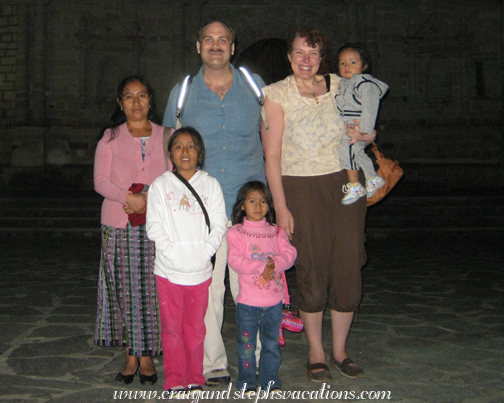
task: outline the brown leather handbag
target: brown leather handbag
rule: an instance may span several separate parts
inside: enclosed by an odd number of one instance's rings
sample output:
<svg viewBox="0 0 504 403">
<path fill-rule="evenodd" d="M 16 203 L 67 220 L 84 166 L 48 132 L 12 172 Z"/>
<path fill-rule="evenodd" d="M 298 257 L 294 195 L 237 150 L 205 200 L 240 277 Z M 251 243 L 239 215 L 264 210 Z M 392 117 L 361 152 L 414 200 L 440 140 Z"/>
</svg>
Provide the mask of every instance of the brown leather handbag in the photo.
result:
<svg viewBox="0 0 504 403">
<path fill-rule="evenodd" d="M 375 142 L 372 142 L 372 150 L 376 157 L 379 168 L 376 174 L 380 176 L 385 180 L 385 185 L 380 188 L 376 192 L 371 198 L 367 199 L 367 205 L 368 207 L 380 201 L 383 197 L 387 195 L 392 188 L 393 188 L 403 175 L 403 170 L 399 165 L 398 161 L 393 161 L 385 157 L 384 157 L 383 153 L 379 151 Z"/>
</svg>

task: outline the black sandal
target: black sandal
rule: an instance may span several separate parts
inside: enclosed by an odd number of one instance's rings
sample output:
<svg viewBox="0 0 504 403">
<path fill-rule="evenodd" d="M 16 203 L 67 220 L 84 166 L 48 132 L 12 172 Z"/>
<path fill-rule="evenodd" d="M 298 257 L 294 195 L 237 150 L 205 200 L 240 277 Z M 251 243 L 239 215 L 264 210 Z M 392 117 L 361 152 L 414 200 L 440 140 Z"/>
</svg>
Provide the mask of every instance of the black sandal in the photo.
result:
<svg viewBox="0 0 504 403">
<path fill-rule="evenodd" d="M 310 381 L 315 382 L 326 382 L 332 380 L 332 376 L 330 372 L 329 367 L 324 363 L 314 363 L 312 364 L 308 361 L 306 365 L 307 374 Z M 320 371 L 314 371 L 316 370 L 322 370 Z"/>
<path fill-rule="evenodd" d="M 334 368 L 338 370 L 345 376 L 349 378 L 359 378 L 364 376 L 364 371 L 360 368 L 358 364 L 354 362 L 351 358 L 346 358 L 341 362 L 336 361 L 336 360 L 331 354 L 331 361 L 330 359 L 331 364 Z"/>
</svg>

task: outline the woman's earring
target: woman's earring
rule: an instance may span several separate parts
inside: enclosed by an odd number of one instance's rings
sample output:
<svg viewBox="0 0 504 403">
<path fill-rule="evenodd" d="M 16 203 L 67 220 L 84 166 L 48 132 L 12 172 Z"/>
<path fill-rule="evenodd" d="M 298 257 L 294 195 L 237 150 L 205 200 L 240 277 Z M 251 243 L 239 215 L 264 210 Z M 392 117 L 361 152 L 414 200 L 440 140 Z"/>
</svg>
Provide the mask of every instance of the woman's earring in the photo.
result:
<svg viewBox="0 0 504 403">
<path fill-rule="evenodd" d="M 245 210 L 243 204 L 241 207 L 241 210 Z"/>
</svg>

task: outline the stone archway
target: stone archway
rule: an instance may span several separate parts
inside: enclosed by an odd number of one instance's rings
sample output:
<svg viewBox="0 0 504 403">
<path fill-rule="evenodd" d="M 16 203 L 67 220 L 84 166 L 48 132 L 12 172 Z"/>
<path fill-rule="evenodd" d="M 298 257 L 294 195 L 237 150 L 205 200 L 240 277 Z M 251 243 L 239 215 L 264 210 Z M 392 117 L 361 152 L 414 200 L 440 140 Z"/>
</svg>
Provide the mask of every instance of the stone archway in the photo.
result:
<svg viewBox="0 0 504 403">
<path fill-rule="evenodd" d="M 272 38 L 268 38 L 257 41 L 245 49 L 237 58 L 234 63 L 237 67 L 242 66 L 255 73 L 259 74 L 266 84 L 270 84 L 283 79 L 291 73 L 290 64 L 287 58 L 287 41 L 282 39 Z"/>
</svg>

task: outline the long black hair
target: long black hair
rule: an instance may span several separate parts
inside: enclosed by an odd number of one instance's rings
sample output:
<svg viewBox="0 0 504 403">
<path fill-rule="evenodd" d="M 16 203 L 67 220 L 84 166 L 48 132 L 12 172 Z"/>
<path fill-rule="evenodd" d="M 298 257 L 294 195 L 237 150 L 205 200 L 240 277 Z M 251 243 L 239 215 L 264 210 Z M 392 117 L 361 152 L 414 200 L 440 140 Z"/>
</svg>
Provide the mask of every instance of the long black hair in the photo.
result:
<svg viewBox="0 0 504 403">
<path fill-rule="evenodd" d="M 137 75 L 133 75 L 125 78 L 118 85 L 116 100 L 121 100 L 123 95 L 124 88 L 131 83 L 137 81 L 144 85 L 150 98 L 150 106 L 147 118 L 154 123 L 158 123 L 158 120 L 155 114 L 154 92 L 148 81 L 141 76 Z M 100 138 L 104 137 L 105 130 L 110 129 L 111 133 L 109 141 L 113 139 L 118 134 L 118 127 L 127 121 L 127 117 L 118 102 L 116 108 L 114 111 L 107 126 L 102 129 L 100 133 Z"/>
<path fill-rule="evenodd" d="M 194 128 L 190 126 L 186 126 L 178 129 L 174 132 L 170 138 L 167 146 L 167 150 L 170 158 L 173 163 L 173 160 L 171 156 L 171 152 L 175 139 L 182 134 L 186 133 L 190 135 L 196 147 L 198 158 L 197 168 L 202 169 L 204 165 L 205 161 L 205 148 L 204 141 L 200 133 Z M 177 170 L 175 164 L 173 164 L 173 171 Z"/>
<path fill-rule="evenodd" d="M 248 193 L 255 191 L 259 193 L 263 196 L 267 203 L 269 208 L 265 218 L 268 223 L 273 224 L 275 223 L 275 214 L 273 202 L 273 198 L 270 189 L 263 182 L 257 181 L 249 181 L 240 188 L 237 195 L 237 199 L 235 204 L 233 208 L 232 217 L 232 225 L 243 223 L 244 218 L 246 217 L 246 213 L 241 207 L 244 206 Z"/>
</svg>

